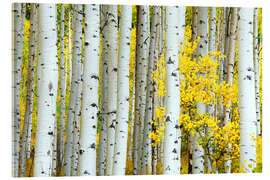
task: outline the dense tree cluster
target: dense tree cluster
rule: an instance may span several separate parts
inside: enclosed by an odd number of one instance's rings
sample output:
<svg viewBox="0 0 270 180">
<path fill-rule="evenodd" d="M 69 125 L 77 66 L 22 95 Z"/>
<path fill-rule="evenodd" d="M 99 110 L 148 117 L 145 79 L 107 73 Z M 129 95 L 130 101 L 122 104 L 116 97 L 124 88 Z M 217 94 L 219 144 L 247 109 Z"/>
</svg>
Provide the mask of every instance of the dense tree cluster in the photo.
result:
<svg viewBox="0 0 270 180">
<path fill-rule="evenodd" d="M 215 173 L 261 172 L 262 168 L 262 48 L 261 8 L 153 6 L 58 4 L 36 4 L 14 3 L 12 11 L 13 53 L 12 61 L 13 65 L 13 121 L 12 172 L 14 177 L 37 176 L 133 175 L 154 174 L 192 174 Z"/>
</svg>

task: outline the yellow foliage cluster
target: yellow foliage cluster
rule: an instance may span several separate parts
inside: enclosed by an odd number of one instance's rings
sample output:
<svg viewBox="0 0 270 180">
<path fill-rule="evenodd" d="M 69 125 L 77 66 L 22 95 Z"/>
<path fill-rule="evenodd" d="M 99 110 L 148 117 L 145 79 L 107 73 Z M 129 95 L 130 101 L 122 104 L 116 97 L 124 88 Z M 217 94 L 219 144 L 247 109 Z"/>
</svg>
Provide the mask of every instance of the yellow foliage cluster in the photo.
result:
<svg viewBox="0 0 270 180">
<path fill-rule="evenodd" d="M 158 60 L 157 65 L 157 69 L 152 72 L 152 76 L 153 80 L 157 85 L 157 88 L 158 96 L 165 96 L 166 92 L 166 88 L 165 84 L 166 80 L 166 68 L 165 63 L 166 63 L 164 58 L 164 54 L 162 54 L 160 59 Z"/>
</svg>

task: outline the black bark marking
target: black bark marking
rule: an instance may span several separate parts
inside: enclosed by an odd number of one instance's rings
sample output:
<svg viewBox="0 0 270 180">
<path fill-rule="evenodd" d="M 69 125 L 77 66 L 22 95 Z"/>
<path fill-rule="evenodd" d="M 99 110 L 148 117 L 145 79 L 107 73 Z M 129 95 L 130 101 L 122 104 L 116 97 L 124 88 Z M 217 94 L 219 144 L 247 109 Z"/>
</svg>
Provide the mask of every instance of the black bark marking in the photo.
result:
<svg viewBox="0 0 270 180">
<path fill-rule="evenodd" d="M 92 107 L 96 107 L 98 106 L 94 103 L 92 103 L 91 105 Z"/>
<path fill-rule="evenodd" d="M 98 80 L 99 80 L 99 77 L 95 75 L 93 75 L 90 77 Z"/>
<path fill-rule="evenodd" d="M 175 153 L 177 153 L 176 149 L 174 148 L 172 152 Z"/>
<path fill-rule="evenodd" d="M 48 132 L 48 135 L 53 135 L 53 131 L 49 131 L 51 132 Z"/>
<path fill-rule="evenodd" d="M 95 143 L 92 143 L 90 147 L 90 148 L 95 149 L 96 147 Z"/>
<path fill-rule="evenodd" d="M 167 63 L 168 64 L 174 64 L 174 63 L 171 59 L 171 57 L 169 57 L 169 59 Z"/>
</svg>

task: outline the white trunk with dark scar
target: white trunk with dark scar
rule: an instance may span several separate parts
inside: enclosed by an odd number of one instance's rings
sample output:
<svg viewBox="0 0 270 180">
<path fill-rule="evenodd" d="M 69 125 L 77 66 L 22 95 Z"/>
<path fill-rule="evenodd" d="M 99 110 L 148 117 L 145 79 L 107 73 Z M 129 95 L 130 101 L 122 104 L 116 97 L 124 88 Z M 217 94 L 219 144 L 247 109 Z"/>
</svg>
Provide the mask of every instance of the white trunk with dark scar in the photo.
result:
<svg viewBox="0 0 270 180">
<path fill-rule="evenodd" d="M 55 133 L 54 128 L 56 121 L 56 104 L 58 72 L 57 45 L 56 44 L 57 40 L 56 21 L 56 4 L 39 4 L 39 30 L 40 52 L 40 57 L 41 65 L 40 69 L 41 73 L 41 78 L 38 82 L 39 86 L 38 110 L 37 121 L 36 144 L 35 145 L 34 172 L 34 176 L 51 176 L 52 166 L 53 142 Z"/>
<path fill-rule="evenodd" d="M 107 23 L 108 17 L 108 5 L 102 5 L 101 8 L 101 23 L 100 21 L 102 32 L 101 30 L 102 40 L 102 55 L 101 59 L 102 63 L 101 67 L 102 79 L 102 87 L 101 89 L 102 93 L 101 114 L 101 119 L 102 117 L 100 131 L 99 140 L 98 155 L 99 153 L 98 160 L 99 173 L 98 175 L 102 176 L 105 174 L 106 162 L 106 154 L 107 124 L 107 115 L 108 109 L 107 111 L 108 105 L 107 107 L 108 101 L 108 46 L 107 48 L 108 40 L 108 21 Z"/>
<path fill-rule="evenodd" d="M 58 172 L 60 172 L 61 168 L 63 165 L 64 150 L 65 126 L 65 105 L 66 98 L 65 100 L 66 94 L 66 79 L 65 68 L 64 49 L 64 33 L 65 27 L 64 29 L 65 23 L 65 6 L 66 5 L 62 4 L 61 9 L 61 17 L 60 21 L 61 26 L 60 33 L 60 76 L 60 104 L 61 102 L 60 115 L 59 134 L 57 143 L 58 155 Z"/>
<path fill-rule="evenodd" d="M 81 60 L 81 56 L 82 26 L 82 5 L 73 5 L 74 10 L 73 14 L 72 39 L 72 50 L 72 80 L 71 87 L 70 100 L 68 116 L 67 123 L 66 148 L 65 146 L 65 161 L 64 165 L 65 169 L 64 172 L 65 176 L 71 176 L 72 157 L 73 145 L 74 147 L 73 140 L 75 130 L 74 125 L 75 113 L 76 103 L 76 99 L 78 94 L 79 84 L 81 80 L 80 71 Z"/>
<path fill-rule="evenodd" d="M 115 5 L 110 5 L 108 8 L 108 39 L 109 43 L 108 50 L 108 106 L 107 133 L 107 146 L 106 153 L 107 151 L 106 166 L 106 175 L 112 175 L 113 163 L 114 146 L 115 142 L 115 133 L 116 119 L 117 97 L 117 45 L 118 33 L 117 29 L 118 27 L 117 6 Z"/>
<path fill-rule="evenodd" d="M 143 139 L 142 143 L 143 147 L 142 161 L 141 174 L 151 174 L 152 170 L 152 155 L 151 142 L 151 138 L 149 138 L 149 134 L 151 133 L 152 128 L 152 124 L 151 124 L 153 117 L 152 118 L 153 104 L 152 105 L 153 97 L 153 89 L 154 81 L 153 83 L 152 73 L 154 66 L 154 61 L 156 49 L 154 49 L 158 47 L 156 46 L 157 36 L 157 30 L 159 27 L 159 23 L 158 18 L 160 15 L 159 7 L 155 6 L 153 10 L 152 19 L 151 30 L 150 43 L 149 60 L 147 76 L 147 80 L 146 84 L 147 88 L 146 101 L 145 113 L 144 122 Z"/>
<path fill-rule="evenodd" d="M 124 6 L 120 6 L 121 14 L 120 22 L 119 45 L 118 69 L 117 80 L 118 84 L 117 89 L 117 112 L 116 121 L 115 140 L 113 165 L 113 169 L 112 174 L 115 175 L 125 175 L 126 163 L 127 144 L 128 134 L 129 110 L 129 72 L 130 50 L 131 33 L 132 11 L 132 7 L 123 5 Z"/>
<path fill-rule="evenodd" d="M 81 130 L 80 134 L 79 167 L 78 175 L 84 176 L 87 175 L 96 175 L 96 146 L 97 124 L 98 102 L 98 97 L 99 75 L 99 50 L 100 42 L 99 38 L 100 30 L 99 32 L 100 12 L 100 5 L 86 5 L 85 8 L 85 55 L 83 73 L 83 87 L 82 110 Z"/>
<path fill-rule="evenodd" d="M 234 67 L 234 63 L 236 44 L 237 25 L 237 8 L 232 8 L 232 11 L 230 23 L 229 42 L 228 53 L 227 57 L 228 61 L 227 68 L 227 83 L 231 86 L 233 85 Z M 224 114 L 225 114 L 224 120 L 224 124 L 227 125 L 231 120 L 230 114 L 231 112 L 231 107 L 226 107 L 225 105 L 225 110 Z M 225 160 L 225 171 L 226 173 L 230 173 L 231 171 L 231 161 L 229 158 L 226 162 Z M 227 103 L 231 104 L 231 100 Z"/>
<path fill-rule="evenodd" d="M 199 58 L 200 56 L 203 57 L 207 55 L 208 49 L 208 8 L 206 7 L 200 7 L 198 10 L 198 36 L 200 36 L 200 40 L 197 49 L 197 57 Z M 200 136 L 198 131 L 196 132 L 194 136 L 193 148 L 192 155 L 192 173 L 195 174 L 199 174 L 204 173 L 204 151 L 201 145 L 198 144 L 198 140 Z M 201 115 L 206 113 L 206 104 L 201 103 L 203 102 L 198 102 L 197 107 L 198 105 L 198 111 Z M 205 132 L 200 132 L 201 136 L 203 136 Z M 204 77 L 204 74 L 200 73 L 199 75 L 203 77 Z"/>
<path fill-rule="evenodd" d="M 257 126 L 256 117 L 256 112 L 255 89 L 254 73 L 253 52 L 253 18 L 254 8 L 240 8 L 239 13 L 240 18 L 239 25 L 239 47 L 238 78 L 238 86 L 239 90 L 238 94 L 239 100 L 240 124 L 240 167 L 244 166 L 244 171 L 251 173 L 253 168 L 256 166 L 256 141 L 253 139 L 256 138 L 256 124 Z"/>
<path fill-rule="evenodd" d="M 255 89 L 256 107 L 256 113 L 257 129 L 256 136 L 261 136 L 260 119 L 260 98 L 259 91 L 260 87 L 259 83 L 260 79 L 259 67 L 258 44 L 258 8 L 254 8 L 254 12 L 253 21 L 254 22 L 253 29 L 253 56 L 254 62 L 255 80 Z"/>
<path fill-rule="evenodd" d="M 140 81 L 138 78 L 139 87 L 140 85 L 139 94 L 140 103 L 139 110 L 139 118 L 140 124 L 138 133 L 138 157 L 137 168 L 138 174 L 141 174 L 142 167 L 143 145 L 143 140 L 144 120 L 145 116 L 146 98 L 147 87 L 146 84 L 147 79 L 148 63 L 149 52 L 150 34 L 150 24 L 149 7 L 147 6 L 139 6 L 139 17 L 138 26 L 142 26 L 138 30 L 138 53 L 138 58 L 137 60 L 140 65 L 141 62 L 141 68 Z"/>
<path fill-rule="evenodd" d="M 215 41 L 216 43 L 216 9 L 217 8 L 213 7 L 211 9 L 210 21 L 209 40 L 209 52 L 216 52 Z M 210 147 L 208 147 L 209 151 L 209 154 L 207 151 L 207 157 L 206 172 L 212 171 L 212 166 L 211 162 L 210 157 L 212 153 L 212 148 Z M 215 114 L 215 106 L 214 102 L 210 102 L 207 106 L 207 112 L 211 115 L 209 116 L 215 117 L 214 112 Z M 213 60 L 216 61 L 215 57 Z M 209 130 L 209 129 L 210 128 L 206 129 Z M 209 133 L 208 136 L 210 136 Z"/>
<path fill-rule="evenodd" d="M 25 9 L 25 4 L 19 3 L 14 3 L 12 12 L 13 14 L 13 69 L 13 110 L 13 121 L 12 125 L 13 129 L 12 143 L 13 141 L 12 148 L 12 175 L 17 178 L 19 171 L 19 154 L 20 132 L 21 117 L 20 106 L 20 91 L 21 71 L 21 67 L 23 55 L 23 51 L 24 29 L 24 23 Z"/>
<path fill-rule="evenodd" d="M 181 142 L 181 136 L 179 123 L 180 109 L 180 91 L 179 78 L 178 53 L 180 37 L 179 30 L 179 24 L 177 16 L 178 16 L 179 7 L 171 6 L 166 7 L 166 26 L 165 30 L 166 34 L 165 45 L 166 72 L 166 86 L 167 94 L 166 109 L 165 132 L 164 139 L 165 137 L 164 148 L 164 155 L 163 174 L 180 174 L 180 160 L 181 148 L 180 150 Z"/>
<path fill-rule="evenodd" d="M 32 128 L 32 120 L 33 102 L 32 104 L 33 98 L 33 84 L 35 68 L 34 69 L 35 59 L 35 37 L 36 37 L 35 33 L 35 29 L 37 21 L 36 8 L 34 4 L 31 4 L 30 22 L 29 49 L 29 60 L 28 65 L 27 84 L 27 88 L 26 103 L 24 120 L 23 129 L 23 134 L 22 139 L 20 145 L 21 145 L 20 162 L 20 177 L 25 177 L 26 159 L 30 157 L 30 152 Z"/>
</svg>

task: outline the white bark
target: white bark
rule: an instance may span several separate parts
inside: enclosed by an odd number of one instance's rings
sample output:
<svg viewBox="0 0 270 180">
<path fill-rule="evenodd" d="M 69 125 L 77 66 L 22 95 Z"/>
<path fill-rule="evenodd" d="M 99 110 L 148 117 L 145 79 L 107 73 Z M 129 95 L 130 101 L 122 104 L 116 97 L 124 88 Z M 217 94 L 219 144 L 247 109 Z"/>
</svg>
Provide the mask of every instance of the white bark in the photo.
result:
<svg viewBox="0 0 270 180">
<path fill-rule="evenodd" d="M 180 136 L 181 136 L 179 123 L 180 109 L 180 92 L 179 79 L 178 52 L 180 36 L 178 28 L 179 24 L 176 17 L 178 14 L 178 7 L 173 6 L 169 7 L 166 7 L 166 30 L 165 48 L 166 70 L 166 86 L 167 92 L 166 113 L 165 130 L 164 155 L 163 174 L 180 174 L 180 158 L 181 150 L 180 148 L 181 144 L 181 140 Z"/>
<path fill-rule="evenodd" d="M 200 36 L 200 40 L 197 49 L 197 57 L 199 58 L 200 56 L 203 57 L 207 55 L 208 51 L 208 8 L 206 7 L 200 7 L 198 10 L 198 36 Z M 195 174 L 204 173 L 204 151 L 201 145 L 198 144 L 198 138 L 201 136 L 198 134 L 204 135 L 204 132 L 196 132 L 194 136 L 193 148 L 192 159 L 192 173 Z M 201 115 L 206 113 L 206 104 L 201 103 L 203 102 L 198 102 L 197 107 L 198 105 L 198 111 Z M 200 72 L 199 71 L 199 75 L 203 77 L 205 75 Z"/>
<path fill-rule="evenodd" d="M 25 4 L 18 3 L 14 3 L 13 6 L 13 40 L 13 95 L 13 125 L 12 123 L 13 129 L 13 134 L 12 139 L 13 137 L 12 143 L 13 141 L 12 148 L 12 175 L 17 178 L 19 171 L 19 153 L 20 131 L 21 118 L 20 105 L 20 92 L 21 70 L 21 66 L 23 55 L 23 51 L 24 29 L 24 16 L 25 14 L 23 12 L 25 8 Z"/>
<path fill-rule="evenodd" d="M 98 175 L 102 176 L 105 174 L 106 160 L 106 149 L 107 129 L 107 124 L 106 126 L 107 119 L 107 115 L 108 109 L 107 111 L 108 95 L 108 52 L 107 48 L 108 40 L 108 6 L 106 5 L 102 5 L 101 8 L 101 20 L 100 25 L 101 23 L 102 47 L 102 55 L 101 60 L 102 66 L 102 87 L 101 89 L 102 93 L 101 118 L 102 116 L 100 131 L 99 141 L 98 154 L 99 154 L 98 159 L 99 174 Z"/>
<path fill-rule="evenodd" d="M 234 62 L 236 45 L 236 41 L 237 25 L 237 8 L 232 8 L 232 13 L 230 23 L 229 42 L 228 52 L 227 59 L 228 59 L 227 63 L 227 83 L 231 86 L 233 85 L 234 67 Z M 231 117 L 230 112 L 231 114 L 231 108 L 229 107 L 225 107 L 225 111 L 224 113 L 225 115 L 224 120 L 224 124 L 226 125 L 231 121 Z M 231 171 L 231 161 L 230 159 L 225 162 L 225 171 L 226 173 L 230 173 Z M 231 105 L 231 101 L 227 102 Z"/>
<path fill-rule="evenodd" d="M 106 153 L 107 151 L 106 164 L 106 175 L 112 175 L 113 163 L 114 146 L 115 142 L 115 131 L 116 119 L 117 97 L 117 46 L 118 32 L 117 28 L 118 28 L 117 6 L 118 5 L 110 5 L 108 8 L 108 39 L 109 43 L 108 50 L 108 110 L 107 115 L 108 113 L 107 128 L 107 146 Z"/>
<path fill-rule="evenodd" d="M 58 73 L 58 69 L 57 48 L 56 44 L 57 40 L 56 21 L 56 4 L 40 4 L 39 11 L 39 29 L 40 53 L 41 69 L 40 67 L 41 75 L 41 79 L 37 82 L 40 84 L 38 89 L 39 93 L 38 104 L 37 128 L 36 137 L 35 152 L 34 165 L 34 176 L 50 176 L 52 168 L 53 140 L 55 133 L 54 128 L 56 121 L 56 102 Z"/>
<path fill-rule="evenodd" d="M 131 33 L 132 11 L 132 6 L 124 5 L 120 6 L 121 14 L 120 22 L 119 45 L 119 49 L 118 68 L 117 80 L 118 84 L 117 89 L 117 110 L 116 121 L 115 140 L 113 165 L 113 169 L 112 174 L 115 175 L 125 175 L 126 163 L 127 144 L 128 134 L 129 110 L 129 71 L 130 51 Z"/>
<path fill-rule="evenodd" d="M 239 13 L 240 18 L 239 23 L 239 47 L 238 78 L 238 85 L 239 90 L 238 94 L 239 100 L 240 124 L 240 167 L 244 166 L 244 171 L 251 173 L 253 168 L 256 166 L 256 148 L 255 146 L 256 142 L 252 139 L 256 137 L 256 113 L 255 90 L 253 54 L 253 18 L 254 8 L 240 8 Z"/>
<path fill-rule="evenodd" d="M 82 111 L 81 132 L 80 136 L 80 140 L 79 171 L 78 170 L 79 175 L 96 175 L 96 146 L 97 124 L 98 102 L 99 71 L 99 48 L 100 44 L 99 35 L 100 31 L 99 30 L 100 15 L 99 13 L 100 9 L 99 5 L 86 5 L 85 8 L 85 55 L 83 73 L 83 90 Z"/>
<path fill-rule="evenodd" d="M 58 172 L 60 172 L 62 165 L 63 167 L 64 153 L 64 148 L 65 128 L 65 111 L 66 83 L 65 63 L 64 54 L 64 33 L 65 27 L 64 29 L 65 23 L 65 6 L 63 3 L 61 7 L 61 11 L 60 28 L 61 26 L 60 33 L 60 104 L 61 102 L 60 115 L 59 134 L 57 143 L 58 152 L 57 156 L 58 160 Z"/>
<path fill-rule="evenodd" d="M 78 94 L 79 84 L 81 80 L 80 72 L 81 58 L 81 54 L 82 22 L 82 5 L 73 5 L 74 10 L 73 23 L 72 39 L 73 43 L 72 48 L 73 48 L 72 53 L 72 80 L 71 87 L 70 100 L 68 116 L 67 123 L 66 148 L 65 146 L 65 161 L 64 165 L 65 169 L 64 172 L 65 176 L 70 176 L 71 174 L 72 157 L 73 145 L 74 147 L 73 140 L 73 135 L 75 131 L 74 126 L 75 113 L 76 103 L 76 99 Z"/>
<path fill-rule="evenodd" d="M 259 67 L 258 44 L 258 8 L 254 8 L 254 13 L 253 20 L 254 24 L 253 27 L 253 54 L 255 73 L 255 89 L 256 107 L 256 113 L 257 129 L 256 136 L 261 136 L 260 119 L 260 98 L 259 91 L 260 87 L 259 83 L 260 79 Z"/>
<path fill-rule="evenodd" d="M 27 82 L 27 88 L 26 103 L 24 120 L 23 129 L 23 134 L 22 139 L 20 145 L 21 145 L 20 162 L 20 177 L 25 177 L 26 159 L 30 157 L 31 136 L 32 132 L 32 122 L 33 102 L 33 94 L 34 88 L 33 84 L 35 69 L 34 64 L 35 66 L 35 37 L 36 37 L 35 33 L 35 29 L 37 21 L 36 18 L 37 18 L 36 11 L 36 5 L 32 4 L 31 3 L 30 22 L 29 49 L 28 67 Z"/>
<path fill-rule="evenodd" d="M 137 37 L 138 35 L 138 52 L 137 54 L 138 58 L 137 60 L 141 67 L 140 78 L 138 79 L 139 87 L 139 100 L 140 98 L 139 105 L 139 122 L 140 124 L 138 134 L 137 133 L 138 139 L 138 157 L 137 168 L 138 174 L 141 174 L 142 159 L 143 153 L 143 138 L 144 120 L 145 116 L 146 98 L 146 94 L 147 88 L 146 84 L 147 80 L 148 62 L 149 52 L 150 34 L 150 30 L 149 7 L 147 6 L 139 6 L 139 15 L 138 26 L 142 26 L 138 29 Z"/>
<path fill-rule="evenodd" d="M 216 40 L 216 8 L 214 7 L 211 8 L 210 22 L 209 39 L 209 52 L 216 52 L 215 44 Z M 210 157 L 212 153 L 212 149 L 211 147 L 207 147 L 209 148 L 209 153 L 207 153 L 207 163 L 206 168 L 207 168 L 206 172 L 211 171 L 212 171 L 212 167 Z M 212 117 L 216 117 L 214 116 L 215 110 L 215 104 L 212 102 L 210 102 L 207 106 L 207 111 Z M 215 57 L 213 60 L 216 61 Z"/>
</svg>

